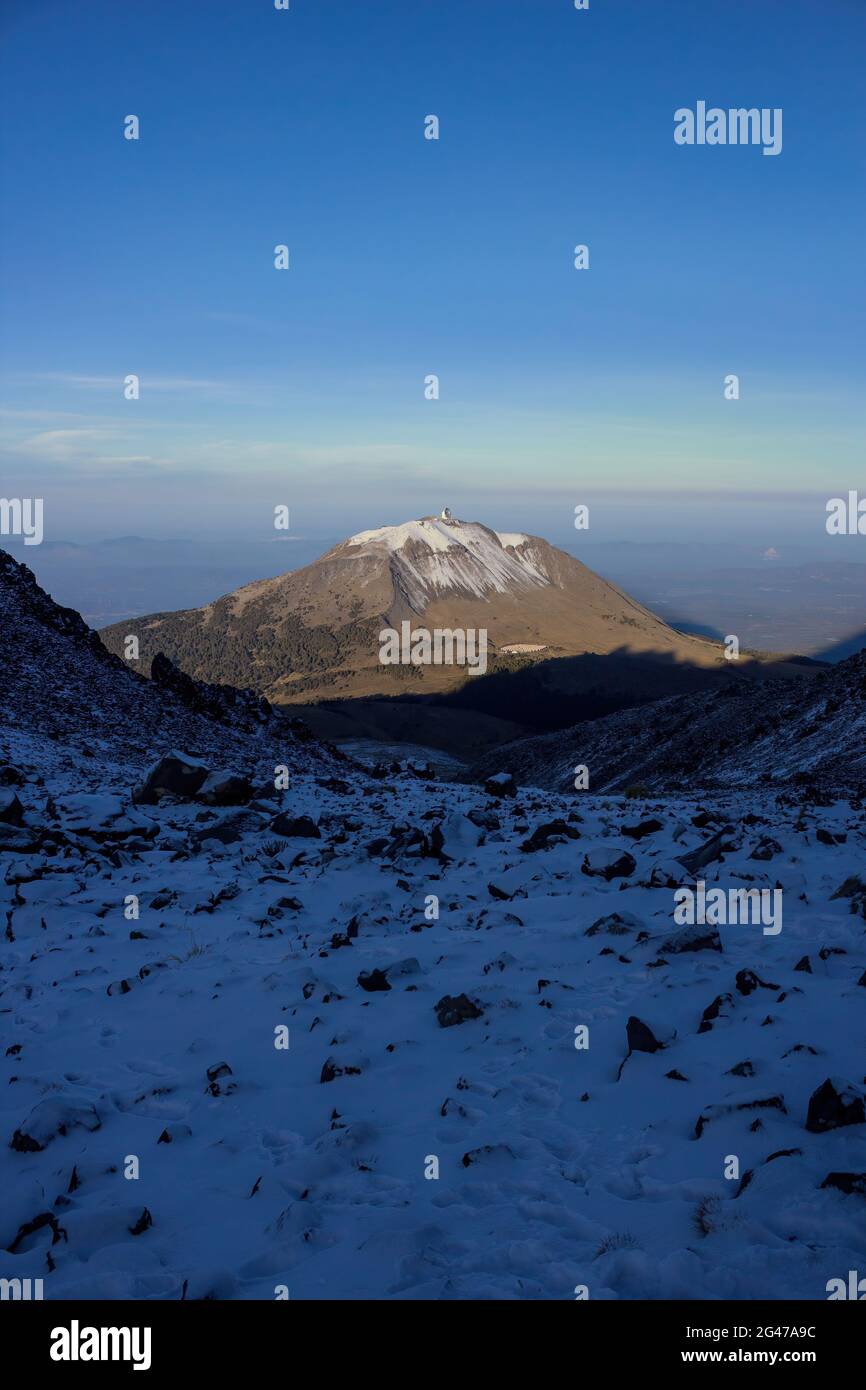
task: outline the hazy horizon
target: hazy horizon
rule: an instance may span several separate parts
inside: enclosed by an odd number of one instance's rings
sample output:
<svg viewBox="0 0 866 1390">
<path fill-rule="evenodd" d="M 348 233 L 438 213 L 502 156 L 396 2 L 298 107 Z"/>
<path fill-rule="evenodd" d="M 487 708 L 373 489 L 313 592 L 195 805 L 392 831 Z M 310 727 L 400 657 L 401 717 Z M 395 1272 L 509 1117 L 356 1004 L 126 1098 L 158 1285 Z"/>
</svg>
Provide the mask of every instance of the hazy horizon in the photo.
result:
<svg viewBox="0 0 866 1390">
<path fill-rule="evenodd" d="M 621 514 L 655 493 L 658 504 L 634 506 L 659 537 L 703 523 L 689 496 L 706 490 L 707 523 L 751 534 L 757 493 L 777 514 L 762 543 L 780 548 L 789 525 L 822 528 L 821 508 L 806 514 L 801 493 L 842 494 L 863 475 L 862 315 L 859 309 L 861 190 L 857 44 L 866 20 L 846 6 L 816 25 L 814 8 L 736 1 L 711 29 L 692 0 L 673 0 L 660 12 L 634 0 L 580 14 L 562 0 L 444 0 L 432 11 L 399 3 L 293 5 L 288 12 L 215 0 L 203 9 L 161 3 L 129 8 L 98 0 L 86 7 L 14 6 L 6 12 L 2 94 L 6 254 L 0 280 L 6 325 L 0 351 L 1 495 L 44 497 L 47 538 L 129 535 L 255 537 L 283 503 L 303 536 L 336 536 L 440 509 L 562 539 L 574 505 L 600 493 L 591 536 L 623 538 Z M 773 159 L 752 148 L 683 148 L 672 140 L 674 110 L 702 97 L 784 109 L 784 149 Z M 575 245 L 589 246 L 589 270 L 574 270 Z M 423 138 L 428 112 L 442 123 L 438 141 Z M 724 399 L 727 374 L 739 375 L 740 399 Z M 140 119 L 139 140 L 123 138 L 128 112 Z M 289 270 L 274 269 L 274 248 L 287 245 Z M 140 398 L 124 399 L 127 375 L 139 376 Z M 424 399 L 428 375 L 439 376 L 439 400 Z"/>
</svg>

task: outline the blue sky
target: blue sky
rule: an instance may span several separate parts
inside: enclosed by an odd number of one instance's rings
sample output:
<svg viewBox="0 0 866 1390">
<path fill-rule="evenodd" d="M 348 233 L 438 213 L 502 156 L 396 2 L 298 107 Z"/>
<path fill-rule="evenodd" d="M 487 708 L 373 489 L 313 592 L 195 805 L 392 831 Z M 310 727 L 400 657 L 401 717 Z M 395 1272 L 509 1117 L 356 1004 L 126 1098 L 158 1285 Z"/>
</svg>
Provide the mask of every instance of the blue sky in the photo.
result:
<svg viewBox="0 0 866 1390">
<path fill-rule="evenodd" d="M 864 482 L 862 380 L 866 8 L 857 0 L 737 0 L 713 6 L 689 0 L 592 0 L 584 13 L 567 0 L 293 0 L 287 13 L 265 0 L 148 0 L 148 4 L 7 2 L 0 104 L 3 182 L 2 495 L 43 495 L 47 536 L 77 538 L 123 534 L 256 536 L 284 501 L 299 533 L 331 536 L 450 506 L 503 527 L 563 534 L 575 503 L 593 497 L 606 535 L 627 527 L 736 524 L 751 492 L 769 545 L 810 502 Z M 673 111 L 703 99 L 715 105 L 783 108 L 783 153 L 771 159 L 754 147 L 677 147 Z M 140 374 L 141 400 L 123 400 L 123 377 Z M 573 270 L 573 246 L 590 245 L 590 271 Z M 273 270 L 275 244 L 289 244 L 291 270 Z M 424 116 L 440 116 L 441 140 L 423 140 Z M 723 399 L 723 378 L 740 375 L 740 401 Z M 123 118 L 140 116 L 141 140 L 123 139 Z M 440 376 L 441 399 L 424 400 L 426 374 Z"/>
</svg>

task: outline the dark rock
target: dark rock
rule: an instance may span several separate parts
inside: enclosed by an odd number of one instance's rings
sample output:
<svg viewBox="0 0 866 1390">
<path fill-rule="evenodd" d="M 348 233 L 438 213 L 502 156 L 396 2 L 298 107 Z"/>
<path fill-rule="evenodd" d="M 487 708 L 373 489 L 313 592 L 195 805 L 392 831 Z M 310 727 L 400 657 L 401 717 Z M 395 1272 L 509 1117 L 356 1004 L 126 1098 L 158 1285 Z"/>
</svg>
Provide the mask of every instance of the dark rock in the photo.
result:
<svg viewBox="0 0 866 1390">
<path fill-rule="evenodd" d="M 318 827 L 310 817 L 306 815 L 294 817 L 283 811 L 270 823 L 270 830 L 282 838 L 321 838 L 321 833 Z"/>
<path fill-rule="evenodd" d="M 517 791 L 516 783 L 512 773 L 499 773 L 485 780 L 483 786 L 486 794 L 495 798 L 514 797 Z"/>
<path fill-rule="evenodd" d="M 196 799 L 205 804 L 215 806 L 224 806 L 245 805 L 252 799 L 253 787 L 250 779 L 245 776 L 228 772 L 214 772 L 209 774 L 196 795 Z"/>
<path fill-rule="evenodd" d="M 738 992 L 744 996 L 748 996 L 758 988 L 766 988 L 775 990 L 779 988 L 777 984 L 765 982 L 752 970 L 746 969 L 737 972 L 735 984 Z"/>
<path fill-rule="evenodd" d="M 805 1129 L 814 1134 L 866 1122 L 866 1109 L 863 1095 L 847 1082 L 828 1078 L 816 1090 L 810 1098 Z"/>
<path fill-rule="evenodd" d="M 60 1226 L 58 1220 L 52 1212 L 43 1212 L 31 1220 L 22 1224 L 7 1249 L 10 1254 L 17 1254 L 20 1246 L 30 1236 L 47 1227 L 52 1231 L 52 1246 L 58 1243 L 61 1239 L 68 1241 L 68 1236 L 66 1230 Z"/>
<path fill-rule="evenodd" d="M 132 1236 L 138 1236 L 148 1229 L 153 1225 L 153 1220 L 150 1211 L 145 1207 L 142 1211 L 139 1217 L 133 1226 L 128 1228 L 129 1232 Z"/>
<path fill-rule="evenodd" d="M 627 1021 L 626 1028 L 629 1054 L 636 1052 L 654 1053 L 663 1049 L 664 1044 L 657 1039 L 648 1025 L 635 1016 L 630 1016 Z"/>
<path fill-rule="evenodd" d="M 704 1010 L 698 1031 L 699 1035 L 711 1031 L 713 1022 L 720 1017 L 721 1011 L 725 1004 L 733 1004 L 733 994 L 726 993 L 716 997 L 712 1003 Z"/>
<path fill-rule="evenodd" d="M 24 814 L 24 809 L 16 793 L 11 788 L 3 787 L 0 791 L 0 821 L 5 824 L 19 827 L 23 824 Z"/>
<path fill-rule="evenodd" d="M 736 845 L 729 839 L 733 832 L 733 826 L 727 825 L 701 846 L 687 854 L 678 858 L 678 862 L 682 865 L 688 874 L 695 874 L 707 865 L 721 859 L 724 853 L 735 851 Z"/>
<path fill-rule="evenodd" d="M 598 850 L 584 856 L 581 872 L 586 875 L 602 877 L 609 882 L 618 877 L 630 877 L 636 869 L 636 860 L 628 851 L 604 850 Z"/>
<path fill-rule="evenodd" d="M 765 862 L 769 861 L 778 854 L 783 852 L 782 847 L 777 841 L 769 837 L 765 837 L 760 840 L 758 845 L 749 856 L 749 860 Z"/>
<path fill-rule="evenodd" d="M 575 840 L 581 837 L 578 831 L 561 818 L 540 826 L 520 846 L 521 851 L 526 853 L 550 849 L 552 845 L 564 843 L 568 839 Z"/>
<path fill-rule="evenodd" d="M 856 876 L 849 876 L 831 896 L 830 901 L 842 898 L 853 898 L 862 895 L 866 895 L 866 882 Z"/>
<path fill-rule="evenodd" d="M 664 828 L 663 823 L 657 819 L 651 818 L 642 821 L 632 826 L 622 825 L 622 834 L 635 840 L 639 840 L 649 834 L 655 833 Z"/>
<path fill-rule="evenodd" d="M 417 766 L 407 760 L 407 772 L 420 780 L 430 781 L 435 780 L 436 776 L 435 770 L 429 762 Z"/>
<path fill-rule="evenodd" d="M 362 971 L 357 978 L 357 982 L 365 992 L 381 992 L 388 991 L 392 988 L 384 972 L 379 969 L 375 969 L 371 971 Z"/>
<path fill-rule="evenodd" d="M 220 1083 L 224 1078 L 233 1074 L 230 1066 L 225 1062 L 211 1066 L 207 1069 L 208 1085 L 205 1092 L 215 1097 L 222 1095 L 231 1095 L 236 1088 L 233 1082 L 221 1087 Z"/>
<path fill-rule="evenodd" d="M 199 790 L 210 773 L 202 761 L 174 751 L 162 758 L 148 773 L 143 784 L 133 795 L 133 801 L 140 804 L 154 804 L 167 794 L 192 799 Z"/>
<path fill-rule="evenodd" d="M 848 1195 L 859 1195 L 866 1196 L 866 1173 L 858 1173 L 838 1171 L 829 1173 L 820 1185 L 822 1189 L 829 1188 L 834 1188 Z"/>
<path fill-rule="evenodd" d="M 464 992 L 455 997 L 447 995 L 442 997 L 434 1006 L 440 1027 L 445 1028 L 461 1024 L 468 1020 L 477 1019 L 483 1015 L 483 1010 L 474 1003 Z"/>
<path fill-rule="evenodd" d="M 744 1060 L 733 1067 L 729 1070 L 729 1074 L 736 1076 L 749 1078 L 754 1076 L 755 1072 L 754 1064 L 749 1060 Z"/>
<path fill-rule="evenodd" d="M 341 1066 L 336 1063 L 333 1058 L 328 1058 L 324 1064 L 322 1070 L 320 1077 L 320 1084 L 328 1083 L 339 1077 L 346 1075 L 361 1075 L 361 1068 L 353 1066 Z"/>
<path fill-rule="evenodd" d="M 593 937 L 599 934 L 620 935 L 630 934 L 640 927 L 640 920 L 630 913 L 614 911 L 597 919 L 584 933 L 588 937 Z"/>
<path fill-rule="evenodd" d="M 787 1115 L 783 1097 L 777 1094 L 748 1099 L 738 1102 L 723 1103 L 706 1107 L 699 1117 L 695 1129 L 696 1138 L 700 1138 L 706 1125 L 712 1121 L 730 1114 L 757 1109 L 775 1109 Z"/>
<path fill-rule="evenodd" d="M 675 954 L 703 950 L 722 951 L 721 940 L 718 931 L 713 927 L 703 924 L 688 925 L 674 934 L 661 944 L 660 950 Z"/>
</svg>

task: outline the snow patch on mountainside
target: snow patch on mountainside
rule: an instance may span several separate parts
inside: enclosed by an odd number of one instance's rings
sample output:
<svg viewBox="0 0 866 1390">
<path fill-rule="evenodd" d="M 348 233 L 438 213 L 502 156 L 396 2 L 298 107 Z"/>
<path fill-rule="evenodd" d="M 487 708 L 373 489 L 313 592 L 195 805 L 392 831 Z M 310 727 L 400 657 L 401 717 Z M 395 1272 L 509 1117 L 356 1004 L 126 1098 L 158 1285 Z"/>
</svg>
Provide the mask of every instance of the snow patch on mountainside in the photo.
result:
<svg viewBox="0 0 866 1390">
<path fill-rule="evenodd" d="M 349 548 L 384 549 L 391 555 L 407 597 L 414 606 L 422 606 L 437 596 L 456 591 L 484 599 L 494 592 L 504 593 L 516 587 L 543 586 L 552 583 L 538 550 L 531 545 L 532 538 L 520 533 L 498 533 L 480 524 L 431 517 L 358 533 L 344 544 Z"/>
</svg>

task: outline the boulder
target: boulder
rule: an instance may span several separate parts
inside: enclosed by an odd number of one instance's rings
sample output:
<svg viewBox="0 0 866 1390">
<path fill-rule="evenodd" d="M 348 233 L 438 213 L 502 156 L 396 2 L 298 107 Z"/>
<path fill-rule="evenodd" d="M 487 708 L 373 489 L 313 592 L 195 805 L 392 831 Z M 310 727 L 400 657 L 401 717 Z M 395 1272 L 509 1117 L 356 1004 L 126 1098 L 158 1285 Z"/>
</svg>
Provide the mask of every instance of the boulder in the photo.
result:
<svg viewBox="0 0 866 1390">
<path fill-rule="evenodd" d="M 271 823 L 270 827 L 271 831 L 282 838 L 321 838 L 321 833 L 315 822 L 307 815 L 293 817 L 283 811 Z"/>
<path fill-rule="evenodd" d="M 224 771 L 210 773 L 196 794 L 196 799 L 205 804 L 215 806 L 224 806 L 245 805 L 252 799 L 253 787 L 249 779 L 243 775 Z"/>
<path fill-rule="evenodd" d="M 815 1091 L 810 1098 L 805 1128 L 810 1132 L 819 1133 L 866 1122 L 866 1110 L 863 1093 L 846 1081 L 838 1078 L 828 1078 Z"/>
<path fill-rule="evenodd" d="M 629 1054 L 636 1052 L 654 1053 L 663 1049 L 664 1044 L 657 1039 L 649 1026 L 636 1016 L 630 1016 L 627 1021 L 626 1028 Z"/>
<path fill-rule="evenodd" d="M 6 824 L 20 827 L 23 823 L 24 809 L 15 791 L 10 787 L 0 787 L 0 822 Z"/>
<path fill-rule="evenodd" d="M 512 797 L 516 795 L 517 788 L 513 774 L 505 772 L 493 775 L 485 780 L 483 786 L 486 794 L 496 798 Z"/>
<path fill-rule="evenodd" d="M 618 877 L 630 877 L 636 870 L 636 860 L 629 852 L 613 849 L 600 849 L 585 854 L 581 870 L 584 875 L 602 877 L 609 882 Z"/>
<path fill-rule="evenodd" d="M 445 1028 L 462 1024 L 466 1021 L 476 1019 L 483 1015 L 483 1010 L 474 1003 L 464 992 L 455 997 L 447 995 L 442 997 L 434 1006 L 440 1027 Z"/>
<path fill-rule="evenodd" d="M 204 762 L 175 750 L 162 758 L 148 773 L 143 784 L 133 795 L 134 802 L 141 804 L 155 804 L 164 796 L 172 795 L 188 799 L 193 798 L 205 782 L 209 774 L 209 770 Z"/>
<path fill-rule="evenodd" d="M 540 825 L 529 838 L 522 842 L 520 846 L 521 851 L 525 853 L 548 849 L 557 844 L 562 844 L 569 840 L 575 840 L 580 838 L 580 832 L 562 819 L 556 819 L 548 823 Z"/>
<path fill-rule="evenodd" d="M 650 818 L 641 821 L 633 826 L 622 825 L 622 834 L 634 840 L 639 840 L 647 835 L 655 833 L 663 829 L 664 827 L 662 822 L 655 818 Z"/>
</svg>

